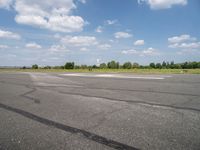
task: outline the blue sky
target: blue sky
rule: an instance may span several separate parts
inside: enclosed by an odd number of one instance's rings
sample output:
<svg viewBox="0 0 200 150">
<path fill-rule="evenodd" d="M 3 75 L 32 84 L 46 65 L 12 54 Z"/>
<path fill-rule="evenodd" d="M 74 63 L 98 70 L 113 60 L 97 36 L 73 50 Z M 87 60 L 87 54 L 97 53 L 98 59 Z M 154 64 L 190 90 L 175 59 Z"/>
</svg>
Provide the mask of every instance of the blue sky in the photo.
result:
<svg viewBox="0 0 200 150">
<path fill-rule="evenodd" d="M 62 65 L 67 61 L 74 61 L 78 64 L 97 64 L 114 60 L 118 61 L 121 63 L 128 61 L 135 62 L 142 64 L 148 64 L 152 62 L 173 61 L 177 62 L 192 61 L 200 61 L 200 0 L 106 0 L 50 0 L 46 1 L 36 0 L 0 0 L 0 65 L 3 66 L 7 65 L 12 66 L 28 66 L 36 63 L 42 66 L 49 65 Z"/>
</svg>

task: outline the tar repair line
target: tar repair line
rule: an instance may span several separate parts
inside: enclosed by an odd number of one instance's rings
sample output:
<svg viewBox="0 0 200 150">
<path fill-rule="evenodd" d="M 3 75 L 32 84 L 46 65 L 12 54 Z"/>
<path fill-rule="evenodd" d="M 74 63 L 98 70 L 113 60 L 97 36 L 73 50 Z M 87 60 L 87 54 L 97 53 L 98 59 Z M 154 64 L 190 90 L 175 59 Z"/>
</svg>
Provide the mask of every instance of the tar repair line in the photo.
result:
<svg viewBox="0 0 200 150">
<path fill-rule="evenodd" d="M 61 130 L 72 133 L 73 134 L 79 134 L 86 138 L 87 139 L 91 140 L 98 143 L 102 144 L 115 149 L 122 150 L 139 150 L 139 149 L 122 143 L 115 141 L 106 138 L 95 134 L 82 129 L 80 129 L 65 125 L 51 120 L 46 119 L 31 113 L 26 111 L 9 106 L 4 104 L 0 103 L 0 108 L 2 108 L 9 111 L 16 113 L 25 117 L 41 123 L 45 125 L 54 127 Z"/>
</svg>

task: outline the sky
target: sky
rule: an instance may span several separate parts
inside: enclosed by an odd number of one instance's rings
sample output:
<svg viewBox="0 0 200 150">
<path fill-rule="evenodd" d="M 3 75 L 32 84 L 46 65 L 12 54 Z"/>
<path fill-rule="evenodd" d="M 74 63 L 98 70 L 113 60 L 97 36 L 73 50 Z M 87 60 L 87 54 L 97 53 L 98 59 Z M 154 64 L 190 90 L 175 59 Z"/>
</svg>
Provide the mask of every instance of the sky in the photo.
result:
<svg viewBox="0 0 200 150">
<path fill-rule="evenodd" d="M 200 0 L 42 0 L 0 0 L 0 66 L 30 66 L 33 64 L 37 64 L 41 66 L 51 65 L 53 66 L 62 65 L 66 62 L 73 61 L 77 64 L 97 65 L 104 62 L 115 60 L 123 63 L 128 61 L 135 62 L 145 65 L 151 62 L 174 61 L 178 63 L 186 61 L 200 61 Z"/>
</svg>

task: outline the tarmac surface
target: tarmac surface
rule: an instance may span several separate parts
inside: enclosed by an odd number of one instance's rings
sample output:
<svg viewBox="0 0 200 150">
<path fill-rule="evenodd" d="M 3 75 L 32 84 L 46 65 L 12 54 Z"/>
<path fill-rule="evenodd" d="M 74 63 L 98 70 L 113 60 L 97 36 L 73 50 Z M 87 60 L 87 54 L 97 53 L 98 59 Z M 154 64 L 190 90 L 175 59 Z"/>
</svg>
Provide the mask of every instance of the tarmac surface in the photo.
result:
<svg viewBox="0 0 200 150">
<path fill-rule="evenodd" d="M 38 150 L 58 150 L 62 149 L 73 150 L 98 150 L 107 149 L 156 150 L 200 150 L 200 75 L 153 75 L 119 74 L 115 73 L 111 74 L 79 73 L 20 73 L 2 72 L 0 75 L 0 150 L 27 150 L 31 149 Z"/>
</svg>

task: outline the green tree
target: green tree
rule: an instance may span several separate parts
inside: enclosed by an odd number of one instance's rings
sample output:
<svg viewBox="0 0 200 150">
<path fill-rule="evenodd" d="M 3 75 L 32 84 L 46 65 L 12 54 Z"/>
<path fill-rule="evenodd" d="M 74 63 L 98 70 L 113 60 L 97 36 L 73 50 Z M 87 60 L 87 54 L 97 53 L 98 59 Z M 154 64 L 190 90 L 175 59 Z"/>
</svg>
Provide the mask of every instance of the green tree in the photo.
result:
<svg viewBox="0 0 200 150">
<path fill-rule="evenodd" d="M 162 68 L 166 68 L 167 64 L 165 61 L 163 61 L 162 66 Z"/>
<path fill-rule="evenodd" d="M 123 64 L 123 68 L 126 69 L 131 69 L 132 67 L 132 63 L 130 62 L 126 62 Z"/>
<path fill-rule="evenodd" d="M 66 69 L 74 69 L 74 62 L 67 62 L 64 67 Z"/>
<path fill-rule="evenodd" d="M 138 63 L 134 62 L 136 63 L 133 63 L 132 68 L 139 68 L 140 67 Z"/>
<path fill-rule="evenodd" d="M 152 61 L 152 64 L 151 62 L 149 66 L 152 68 L 156 68 L 155 62 L 154 64 Z"/>
<path fill-rule="evenodd" d="M 106 63 L 101 63 L 99 67 L 101 68 L 99 69 L 103 69 L 107 68 L 107 67 Z"/>
<path fill-rule="evenodd" d="M 119 62 L 115 62 L 113 59 L 111 62 L 108 62 L 107 67 L 111 69 L 118 69 L 119 67 Z"/>
<path fill-rule="evenodd" d="M 32 65 L 32 69 L 38 69 L 38 65 L 37 64 L 33 64 L 35 65 Z"/>
<path fill-rule="evenodd" d="M 174 61 L 171 61 L 170 65 L 168 66 L 172 69 L 174 69 L 175 65 L 174 67 Z"/>
<path fill-rule="evenodd" d="M 80 68 L 83 69 L 87 69 L 89 67 L 86 65 L 81 65 Z"/>
<path fill-rule="evenodd" d="M 51 69 L 51 66 L 45 66 L 44 69 Z"/>
<path fill-rule="evenodd" d="M 161 69 L 162 67 L 163 66 L 159 63 L 156 63 L 156 67 L 157 69 Z"/>
</svg>

